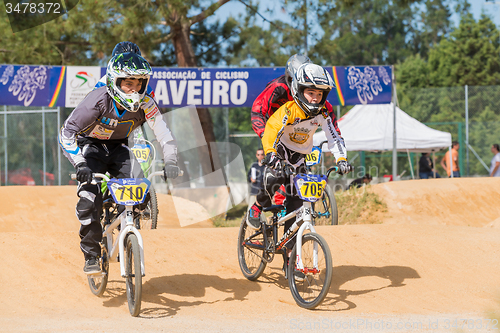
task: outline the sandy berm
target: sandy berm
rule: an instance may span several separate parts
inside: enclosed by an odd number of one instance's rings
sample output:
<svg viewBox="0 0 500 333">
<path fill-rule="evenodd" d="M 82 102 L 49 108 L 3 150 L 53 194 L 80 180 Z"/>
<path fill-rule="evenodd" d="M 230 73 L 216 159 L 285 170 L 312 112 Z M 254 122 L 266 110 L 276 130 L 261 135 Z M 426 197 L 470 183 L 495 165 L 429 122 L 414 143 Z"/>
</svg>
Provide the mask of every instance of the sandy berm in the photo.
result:
<svg viewBox="0 0 500 333">
<path fill-rule="evenodd" d="M 382 224 L 364 224 L 317 227 L 318 232 L 328 241 L 333 257 L 333 282 L 324 303 L 314 311 L 302 309 L 295 304 L 281 270 L 281 258 L 276 258 L 257 282 L 247 281 L 238 267 L 236 243 L 238 228 L 212 228 L 209 220 L 181 229 L 169 196 L 159 194 L 160 218 L 158 230 L 141 230 L 145 246 L 146 275 L 143 280 L 142 309 L 138 318 L 132 318 L 128 313 L 124 279 L 120 277 L 118 264 L 111 264 L 110 279 L 104 296 L 99 298 L 91 294 L 83 270 L 83 256 L 79 249 L 78 222 L 74 213 L 77 198 L 75 186 L 47 187 L 0 187 L 0 282 L 0 332 L 224 332 L 266 330 L 272 332 L 291 332 L 301 330 L 319 332 L 365 332 L 369 331 L 434 332 L 453 332 L 460 327 L 466 332 L 499 331 L 500 325 L 488 320 L 487 311 L 496 310 L 500 314 L 500 224 L 497 220 L 500 216 L 500 179 L 483 178 L 402 181 L 371 186 L 369 190 L 378 194 L 389 206 Z"/>
</svg>

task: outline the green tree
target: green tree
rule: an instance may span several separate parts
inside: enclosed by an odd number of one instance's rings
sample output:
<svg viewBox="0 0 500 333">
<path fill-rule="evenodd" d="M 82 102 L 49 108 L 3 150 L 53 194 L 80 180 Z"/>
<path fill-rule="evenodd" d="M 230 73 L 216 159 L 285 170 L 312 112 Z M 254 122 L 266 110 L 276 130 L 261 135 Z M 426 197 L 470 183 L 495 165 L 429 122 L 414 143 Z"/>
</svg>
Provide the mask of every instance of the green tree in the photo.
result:
<svg viewBox="0 0 500 333">
<path fill-rule="evenodd" d="M 345 1 L 321 1 L 318 11 L 319 22 L 324 34 L 317 44 L 312 48 L 312 53 L 325 64 L 340 65 L 369 65 L 392 64 L 402 61 L 412 55 L 421 54 L 424 58 L 428 51 L 429 45 L 436 43 L 451 30 L 450 12 L 450 5 L 457 1 L 449 0 L 437 0 L 393 1 L 375 0 Z"/>
<path fill-rule="evenodd" d="M 0 61 L 4 63 L 31 64 L 74 65 L 106 64 L 112 49 L 117 42 L 127 40 L 134 42 L 140 47 L 144 57 L 154 65 L 176 65 L 180 67 L 197 67 L 201 65 L 216 64 L 220 62 L 224 48 L 215 46 L 233 34 L 233 29 L 236 24 L 234 20 L 229 20 L 223 24 L 216 22 L 209 25 L 205 20 L 229 0 L 206 1 L 196 0 L 159 0 L 147 2 L 137 0 L 99 1 L 82 0 L 66 17 L 62 17 L 43 25 L 15 34 L 6 34 L 1 37 L 3 52 L 0 52 Z M 201 122 L 206 141 L 215 142 L 212 119 L 207 108 L 198 108 L 198 116 Z M 221 167 L 216 151 L 202 159 L 205 174 Z M 4 19 L 0 21 L 0 30 L 8 31 L 8 20 Z"/>
<path fill-rule="evenodd" d="M 462 18 L 458 29 L 451 33 L 450 38 L 444 40 L 429 52 L 430 86 L 437 86 L 474 85 L 496 85 L 500 83 L 500 60 L 498 55 L 500 50 L 500 35 L 498 29 L 488 16 L 483 15 L 479 21 L 475 21 L 471 14 L 468 14 Z"/>
</svg>

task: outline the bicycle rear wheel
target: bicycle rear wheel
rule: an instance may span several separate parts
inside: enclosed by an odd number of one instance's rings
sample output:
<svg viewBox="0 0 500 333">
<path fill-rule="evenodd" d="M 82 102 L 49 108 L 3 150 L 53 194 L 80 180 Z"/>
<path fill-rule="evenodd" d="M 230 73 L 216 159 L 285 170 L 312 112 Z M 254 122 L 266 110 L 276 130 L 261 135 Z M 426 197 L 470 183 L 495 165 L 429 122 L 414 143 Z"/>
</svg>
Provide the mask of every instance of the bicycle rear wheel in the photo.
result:
<svg viewBox="0 0 500 333">
<path fill-rule="evenodd" d="M 332 259 L 330 250 L 324 238 L 318 234 L 314 233 L 308 233 L 303 236 L 302 247 L 302 260 L 304 268 L 301 272 L 304 274 L 302 278 L 296 269 L 297 259 L 297 247 L 295 245 L 292 251 L 288 268 L 288 280 L 290 289 L 293 297 L 297 304 L 302 307 L 308 309 L 312 309 L 318 306 L 325 298 L 329 290 L 332 280 Z"/>
<path fill-rule="evenodd" d="M 103 237 L 102 242 L 102 255 L 100 259 L 101 268 L 102 272 L 99 274 L 87 275 L 88 281 L 89 286 L 92 293 L 97 296 L 102 296 L 106 288 L 109 274 L 109 264 L 107 246 L 107 242 L 106 237 Z"/>
<path fill-rule="evenodd" d="M 324 191 L 321 199 L 313 204 L 314 206 L 314 211 L 319 214 L 314 220 L 316 225 L 338 225 L 338 214 L 337 205 L 334 194 L 333 194 L 328 186 L 327 186 Z"/>
<path fill-rule="evenodd" d="M 151 186 L 149 191 L 150 199 L 145 210 L 141 212 L 140 219 L 140 229 L 157 229 L 158 213 L 158 205 L 157 196 L 155 191 L 153 187 Z"/>
<path fill-rule="evenodd" d="M 125 259 L 126 281 L 126 290 L 129 309 L 131 315 L 135 317 L 139 315 L 141 306 L 142 288 L 142 280 L 141 263 L 139 243 L 135 234 L 130 233 L 127 237 L 125 243 Z"/>
<path fill-rule="evenodd" d="M 263 272 L 266 266 L 266 262 L 262 258 L 264 254 L 264 237 L 261 230 L 255 231 L 247 227 L 246 220 L 246 213 L 241 222 L 238 237 L 238 259 L 240 268 L 244 276 L 251 281 L 255 281 Z"/>
</svg>

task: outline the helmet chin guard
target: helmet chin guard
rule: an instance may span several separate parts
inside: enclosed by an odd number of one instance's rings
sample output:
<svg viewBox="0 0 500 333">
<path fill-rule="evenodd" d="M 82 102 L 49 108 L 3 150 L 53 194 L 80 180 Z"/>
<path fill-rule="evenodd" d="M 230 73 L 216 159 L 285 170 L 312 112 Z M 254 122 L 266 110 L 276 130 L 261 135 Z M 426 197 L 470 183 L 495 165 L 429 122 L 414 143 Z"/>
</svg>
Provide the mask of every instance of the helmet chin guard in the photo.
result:
<svg viewBox="0 0 500 333">
<path fill-rule="evenodd" d="M 142 105 L 143 100 L 146 94 L 147 88 L 152 71 L 150 65 L 146 60 L 136 53 L 129 52 L 115 55 L 108 63 L 106 75 L 107 77 L 107 91 L 111 97 L 128 111 L 133 112 L 137 112 Z M 126 93 L 122 90 L 121 85 L 123 79 L 138 79 L 141 83 L 141 87 L 138 92 Z"/>
</svg>

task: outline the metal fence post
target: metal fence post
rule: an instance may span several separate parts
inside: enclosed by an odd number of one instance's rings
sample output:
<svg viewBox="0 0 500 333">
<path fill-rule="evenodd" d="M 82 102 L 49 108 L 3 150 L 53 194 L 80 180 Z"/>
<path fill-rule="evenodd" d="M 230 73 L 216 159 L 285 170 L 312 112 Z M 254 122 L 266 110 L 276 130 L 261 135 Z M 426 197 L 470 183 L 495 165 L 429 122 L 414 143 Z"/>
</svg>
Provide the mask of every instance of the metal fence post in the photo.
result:
<svg viewBox="0 0 500 333">
<path fill-rule="evenodd" d="M 7 107 L 8 106 L 4 105 L 4 156 L 5 160 L 4 161 L 5 165 L 4 169 L 5 175 L 5 185 L 7 185 L 8 181 L 8 156 L 7 147 L 8 149 L 7 140 Z"/>
<path fill-rule="evenodd" d="M 464 161 L 463 157 L 461 159 L 460 156 L 464 155 L 464 149 L 468 150 L 467 147 L 467 143 L 466 143 L 464 148 L 463 141 L 463 124 L 462 122 L 458 122 L 458 141 L 460 145 L 459 152 L 459 161 L 458 160 L 459 168 L 460 170 L 464 170 Z M 468 177 L 468 167 L 466 173 Z"/>
<path fill-rule="evenodd" d="M 393 142 L 392 163 L 392 169 L 393 181 L 396 181 L 397 175 L 397 135 L 396 130 L 397 132 L 396 119 L 396 103 L 397 99 L 396 94 L 396 87 L 394 70 L 394 66 L 392 66 L 392 77 L 393 109 Z"/>
<path fill-rule="evenodd" d="M 469 176 L 469 148 L 468 150 L 469 142 L 469 124 L 468 103 L 468 85 L 465 85 L 465 132 L 466 152 L 466 175 Z"/>
<path fill-rule="evenodd" d="M 42 160 L 43 166 L 42 164 L 43 175 L 42 179 L 43 183 L 43 186 L 46 186 L 46 136 L 45 129 L 46 131 L 45 124 L 45 107 L 42 107 L 42 155 Z"/>
<path fill-rule="evenodd" d="M 58 151 L 57 156 L 58 162 L 57 160 L 58 166 L 58 185 L 61 185 L 61 150 L 58 146 L 57 153 Z M 58 131 L 59 131 L 61 127 L 60 124 L 60 117 L 61 117 L 60 113 L 61 109 L 59 106 L 57 109 L 57 125 Z M 56 139 L 58 140 L 58 136 Z"/>
</svg>

